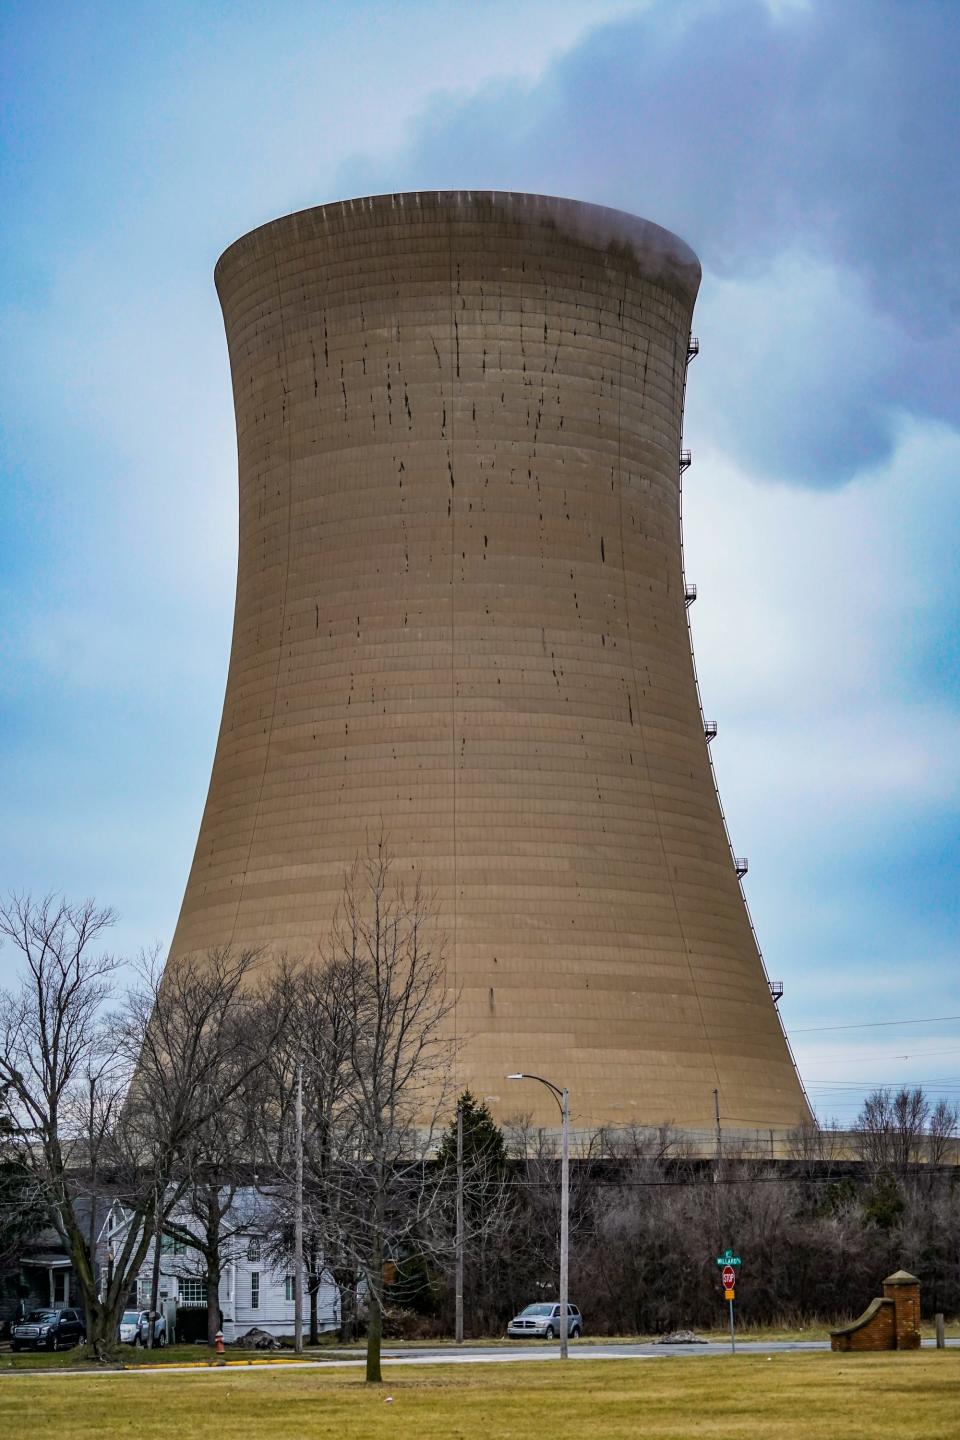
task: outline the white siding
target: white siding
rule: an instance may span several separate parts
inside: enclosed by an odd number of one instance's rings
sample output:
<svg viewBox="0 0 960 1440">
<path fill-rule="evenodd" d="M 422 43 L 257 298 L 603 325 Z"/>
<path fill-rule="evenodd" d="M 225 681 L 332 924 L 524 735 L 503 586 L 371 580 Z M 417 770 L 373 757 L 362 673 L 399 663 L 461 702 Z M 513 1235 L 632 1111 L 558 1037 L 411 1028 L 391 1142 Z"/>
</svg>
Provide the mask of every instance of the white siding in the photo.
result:
<svg viewBox="0 0 960 1440">
<path fill-rule="evenodd" d="M 233 1341 L 255 1325 L 277 1336 L 293 1336 L 295 1325 L 295 1308 L 293 1300 L 286 1299 L 286 1271 L 275 1273 L 264 1257 L 266 1246 L 261 1246 L 261 1259 L 250 1262 L 247 1257 L 247 1239 L 243 1237 L 229 1241 L 230 1258 L 225 1262 L 219 1292 L 225 1341 Z M 179 1300 L 180 1278 L 204 1274 L 204 1266 L 199 1254 L 188 1249 L 180 1254 L 162 1253 L 160 1265 L 160 1295 Z M 336 1286 L 324 1280 L 318 1294 L 318 1317 L 321 1331 L 336 1328 L 339 1322 L 339 1299 Z M 153 1249 L 152 1243 L 137 1280 L 138 1294 L 143 1304 L 149 1303 L 152 1279 Z M 251 1303 L 251 1276 L 254 1272 L 259 1275 L 259 1304 L 255 1309 Z M 305 1284 L 302 1310 L 304 1334 L 308 1333 L 310 1306 Z"/>
</svg>

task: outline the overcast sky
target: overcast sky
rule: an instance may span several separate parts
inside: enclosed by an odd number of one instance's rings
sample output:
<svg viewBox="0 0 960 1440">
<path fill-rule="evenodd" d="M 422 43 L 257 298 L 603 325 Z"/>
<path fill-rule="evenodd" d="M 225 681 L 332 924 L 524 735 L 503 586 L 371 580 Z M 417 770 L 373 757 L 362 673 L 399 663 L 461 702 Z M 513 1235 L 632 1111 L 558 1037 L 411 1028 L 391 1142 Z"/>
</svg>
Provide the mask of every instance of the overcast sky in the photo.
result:
<svg viewBox="0 0 960 1440">
<path fill-rule="evenodd" d="M 921 1080 L 937 1093 L 960 1096 L 958 531 L 960 482 L 960 185 L 960 7 L 955 0 L 495 0 L 291 3 L 6 0 L 0 10 L 2 403 L 0 513 L 2 614 L 0 888 L 60 889 L 117 906 L 119 951 L 170 940 L 191 858 L 213 755 L 228 657 L 236 555 L 236 464 L 228 363 L 211 271 L 219 252 L 244 231 L 285 212 L 351 195 L 415 188 L 494 188 L 548 192 L 630 209 L 680 233 L 700 255 L 705 273 L 695 324 L 702 348 L 689 379 L 686 439 L 695 456 L 683 489 L 688 578 L 699 585 L 693 632 L 706 711 L 720 723 L 713 753 L 735 849 L 751 859 L 746 888 L 770 974 L 786 983 L 782 1008 L 810 1094 L 822 1117 L 848 1120 L 871 1084 Z"/>
</svg>

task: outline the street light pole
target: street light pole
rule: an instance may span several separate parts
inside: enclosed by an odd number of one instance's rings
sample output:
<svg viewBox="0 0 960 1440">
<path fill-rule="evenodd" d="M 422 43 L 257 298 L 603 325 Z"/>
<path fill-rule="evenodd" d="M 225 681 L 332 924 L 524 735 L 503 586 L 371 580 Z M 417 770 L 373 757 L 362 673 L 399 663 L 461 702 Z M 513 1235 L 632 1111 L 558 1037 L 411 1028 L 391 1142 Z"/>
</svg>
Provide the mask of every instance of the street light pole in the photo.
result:
<svg viewBox="0 0 960 1440">
<path fill-rule="evenodd" d="M 560 1357 L 565 1360 L 568 1355 L 568 1337 L 569 1333 L 568 1314 L 569 1228 L 569 1091 L 564 1087 L 561 1100 L 562 1122 L 561 1194 L 560 1286 Z"/>
<path fill-rule="evenodd" d="M 463 1104 L 458 1102 L 457 1115 L 457 1182 L 456 1205 L 456 1264 L 455 1287 L 455 1340 L 458 1345 L 462 1344 L 464 1339 L 463 1292 L 464 1284 L 464 1193 L 463 1128 Z"/>
<path fill-rule="evenodd" d="M 297 1068 L 297 1083 L 295 1107 L 295 1190 L 294 1213 L 294 1300 L 295 1308 L 294 1331 L 294 1346 L 296 1354 L 303 1353 L 302 1303 L 303 1297 L 303 1080 L 302 1061 Z"/>
<path fill-rule="evenodd" d="M 560 1108 L 562 1121 L 561 1158 L 561 1203 L 559 1301 L 560 1359 L 568 1359 L 569 1317 L 568 1277 L 569 1269 L 569 1090 L 558 1086 L 541 1076 L 521 1072 L 506 1076 L 510 1080 L 536 1080 L 552 1092 Z"/>
</svg>

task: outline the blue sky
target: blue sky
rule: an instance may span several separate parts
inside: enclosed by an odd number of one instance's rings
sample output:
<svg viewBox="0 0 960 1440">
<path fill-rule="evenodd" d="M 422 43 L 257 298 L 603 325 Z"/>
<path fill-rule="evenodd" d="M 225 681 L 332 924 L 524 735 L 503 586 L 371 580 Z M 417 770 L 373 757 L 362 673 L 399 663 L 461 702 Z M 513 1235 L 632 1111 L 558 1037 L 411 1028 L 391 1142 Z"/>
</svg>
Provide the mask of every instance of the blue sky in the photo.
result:
<svg viewBox="0 0 960 1440">
<path fill-rule="evenodd" d="M 121 953 L 170 938 L 189 866 L 216 737 L 229 642 L 235 563 L 235 457 L 228 365 L 211 272 L 220 250 L 249 228 L 296 208 L 371 191 L 442 187 L 528 189 L 620 206 L 678 231 L 705 265 L 696 325 L 703 347 L 690 376 L 686 436 L 695 458 L 683 493 L 688 574 L 700 587 L 693 630 L 705 707 L 721 726 L 713 755 L 736 851 L 749 855 L 748 896 L 771 974 L 786 983 L 783 1011 L 811 1094 L 822 1115 L 849 1119 L 865 1086 L 913 1079 L 960 1096 L 960 1020 L 833 1031 L 822 1026 L 960 1016 L 958 923 L 960 386 L 959 10 L 953 0 L 649 0 L 490 0 L 323 3 L 6 2 L 0 12 L 2 404 L 0 408 L 0 596 L 2 600 L 0 886 L 94 895 L 121 912 L 114 939 Z"/>
</svg>

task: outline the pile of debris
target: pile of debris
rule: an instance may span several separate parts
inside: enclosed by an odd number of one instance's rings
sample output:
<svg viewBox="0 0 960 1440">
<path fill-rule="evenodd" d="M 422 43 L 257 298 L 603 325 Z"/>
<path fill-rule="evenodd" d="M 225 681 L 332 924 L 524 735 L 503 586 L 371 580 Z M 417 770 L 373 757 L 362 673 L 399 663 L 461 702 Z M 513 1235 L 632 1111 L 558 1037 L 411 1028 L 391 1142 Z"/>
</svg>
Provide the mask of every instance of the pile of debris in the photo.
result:
<svg viewBox="0 0 960 1440">
<path fill-rule="evenodd" d="M 657 1338 L 654 1343 L 662 1345 L 708 1344 L 706 1340 L 697 1336 L 692 1330 L 677 1330 Z"/>
<path fill-rule="evenodd" d="M 277 1350 L 281 1348 L 281 1342 L 276 1336 L 258 1327 L 254 1326 L 243 1335 L 237 1338 L 231 1343 L 238 1348 L 265 1350 Z"/>
</svg>

